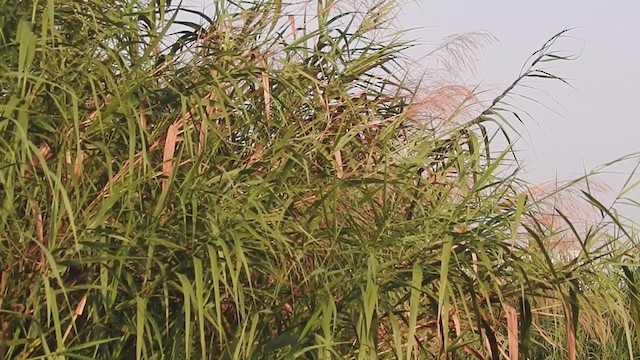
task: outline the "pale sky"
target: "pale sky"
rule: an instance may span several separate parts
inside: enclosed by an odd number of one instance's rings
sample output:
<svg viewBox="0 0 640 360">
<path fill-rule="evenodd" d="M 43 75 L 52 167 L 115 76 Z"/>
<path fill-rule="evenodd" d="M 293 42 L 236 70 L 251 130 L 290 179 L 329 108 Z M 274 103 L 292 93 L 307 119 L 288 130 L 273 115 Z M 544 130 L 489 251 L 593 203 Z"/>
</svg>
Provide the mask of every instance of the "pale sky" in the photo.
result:
<svg viewBox="0 0 640 360">
<path fill-rule="evenodd" d="M 559 42 L 556 49 L 579 55 L 576 60 L 558 63 L 551 69 L 554 73 L 567 79 L 573 88 L 556 81 L 538 81 L 532 85 L 545 92 L 519 91 L 524 94 L 533 96 L 551 110 L 530 101 L 520 101 L 516 104 L 531 115 L 534 119 L 523 118 L 526 124 L 519 129 L 526 135 L 518 142 L 518 149 L 525 163 L 526 179 L 533 183 L 554 180 L 567 180 L 583 174 L 598 166 L 628 154 L 640 151 L 640 117 L 635 106 L 639 101 L 640 71 L 640 0 L 562 0 L 515 1 L 511 0 L 413 0 L 399 11 L 399 19 L 406 29 L 413 29 L 407 37 L 426 44 L 410 49 L 408 54 L 417 59 L 421 58 L 448 35 L 476 31 L 485 31 L 497 38 L 498 42 L 490 44 L 479 54 L 475 72 L 465 74 L 465 85 L 501 91 L 517 77 L 526 59 L 552 36 L 566 28 L 576 28 L 568 34 L 571 38 Z M 636 162 L 630 161 L 610 169 L 619 173 L 599 177 L 613 188 L 613 195 L 617 193 Z M 208 4 L 213 0 L 186 0 L 187 5 Z M 640 202 L 640 188 L 627 196 Z M 636 220 L 640 220 L 640 208 L 630 212 Z"/>
<path fill-rule="evenodd" d="M 431 48 L 439 40 L 448 35 L 473 31 L 487 31 L 498 39 L 498 43 L 490 44 L 480 53 L 475 75 L 470 73 L 466 80 L 469 86 L 480 85 L 484 88 L 502 89 L 515 79 L 527 57 L 553 35 L 566 28 L 575 28 L 570 34 L 571 38 L 558 43 L 558 49 L 580 54 L 577 60 L 557 63 L 553 70 L 556 74 L 567 78 L 574 88 L 552 81 L 538 81 L 535 86 L 547 92 L 549 96 L 540 93 L 535 97 L 554 112 L 532 102 L 520 101 L 519 105 L 533 116 L 534 120 L 525 119 L 527 135 L 519 145 L 525 158 L 527 177 L 531 182 L 559 179 L 566 180 L 627 154 L 640 151 L 640 117 L 635 106 L 639 102 L 640 70 L 640 2 L 629 0 L 604 1 L 550 0 L 524 2 L 520 1 L 494 0 L 472 1 L 418 0 L 401 10 L 400 17 L 406 28 L 416 29 L 409 36 L 428 45 L 412 49 L 410 54 L 418 58 Z M 625 179 L 622 174 L 601 176 L 617 192 Z M 630 172 L 636 163 L 632 161 L 612 169 L 621 172 Z M 634 191 L 631 197 L 640 202 L 640 191 Z"/>
</svg>

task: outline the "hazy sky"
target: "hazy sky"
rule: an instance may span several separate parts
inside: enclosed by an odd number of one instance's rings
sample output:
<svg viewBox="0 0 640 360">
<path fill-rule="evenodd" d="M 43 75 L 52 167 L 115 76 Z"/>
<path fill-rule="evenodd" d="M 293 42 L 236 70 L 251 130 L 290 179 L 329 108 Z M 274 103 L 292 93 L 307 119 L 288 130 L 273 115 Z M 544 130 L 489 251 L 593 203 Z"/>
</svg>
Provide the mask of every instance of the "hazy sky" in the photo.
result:
<svg viewBox="0 0 640 360">
<path fill-rule="evenodd" d="M 451 34 L 482 30 L 493 34 L 500 42 L 488 45 L 480 55 L 475 74 L 469 74 L 467 84 L 473 86 L 480 84 L 484 88 L 503 89 L 517 77 L 525 60 L 554 34 L 566 28 L 576 28 L 568 34 L 572 37 L 559 43 L 558 49 L 580 54 L 577 60 L 558 63 L 552 71 L 568 79 L 574 88 L 552 81 L 537 82 L 536 86 L 550 95 L 540 93 L 536 98 L 555 111 L 549 110 L 532 102 L 522 101 L 518 104 L 533 116 L 535 121 L 525 119 L 527 135 L 520 144 L 525 156 L 528 180 L 535 182 L 558 178 L 568 179 L 627 154 L 640 151 L 640 117 L 635 106 L 640 102 L 640 68 L 640 2 L 634 1 L 523 1 L 492 0 L 474 1 L 436 1 L 418 0 L 413 4 L 406 5 L 400 16 L 406 28 L 420 28 L 410 32 L 410 37 L 428 44 L 411 50 L 412 55 L 420 57 L 440 39 Z M 624 178 L 620 175 L 604 175 L 604 179 L 617 191 Z M 613 169 L 628 173 L 636 163 L 628 162 Z M 635 191 L 635 200 L 640 201 L 640 191 Z"/>
<path fill-rule="evenodd" d="M 518 147 L 524 160 L 527 179 L 534 183 L 555 179 L 566 180 L 579 176 L 600 165 L 640 150 L 640 119 L 636 105 L 640 100 L 640 20 L 640 0 L 593 1 L 587 0 L 539 1 L 482 0 L 414 0 L 400 10 L 399 19 L 405 28 L 416 29 L 407 36 L 425 44 L 411 49 L 408 53 L 417 59 L 422 57 L 448 35 L 476 31 L 485 31 L 496 37 L 498 41 L 487 46 L 479 55 L 475 72 L 465 74 L 466 85 L 488 89 L 502 90 L 517 77 L 526 59 L 552 36 L 566 28 L 576 28 L 568 34 L 571 38 L 559 42 L 557 49 L 580 55 L 576 60 L 558 63 L 551 71 L 569 80 L 573 88 L 556 81 L 537 81 L 534 86 L 545 92 L 525 92 L 552 110 L 533 102 L 523 101 L 515 103 L 532 115 L 533 119 L 525 119 L 525 137 L 519 142 Z M 601 176 L 617 192 L 636 162 L 631 161 L 611 169 L 620 173 Z M 186 0 L 189 5 L 208 4 L 212 0 Z M 640 188 L 630 196 L 640 202 Z M 640 209 L 635 209 L 634 217 L 640 216 Z"/>
</svg>

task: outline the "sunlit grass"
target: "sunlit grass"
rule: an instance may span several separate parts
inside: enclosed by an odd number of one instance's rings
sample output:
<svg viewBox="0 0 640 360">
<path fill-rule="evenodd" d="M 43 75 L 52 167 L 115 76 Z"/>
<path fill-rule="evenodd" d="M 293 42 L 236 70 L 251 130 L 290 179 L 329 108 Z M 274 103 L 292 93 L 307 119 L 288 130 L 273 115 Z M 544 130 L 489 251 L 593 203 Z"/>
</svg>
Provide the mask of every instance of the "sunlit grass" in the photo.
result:
<svg viewBox="0 0 640 360">
<path fill-rule="evenodd" d="M 617 359 L 638 356 L 637 235 L 614 209 L 600 204 L 590 176 L 558 186 L 531 187 L 522 180 L 510 140 L 518 136 L 509 124 L 517 113 L 507 102 L 525 79 L 536 78 L 565 81 L 545 69 L 548 62 L 568 60 L 553 51 L 566 32 L 557 34 L 528 60 L 522 74 L 491 104 L 481 104 L 470 90 L 456 83 L 428 83 L 436 75 L 415 73 L 403 51 L 412 45 L 392 30 L 395 1 L 368 1 L 365 6 L 327 0 L 288 5 L 278 1 L 215 1 L 207 14 L 177 9 L 175 2 L 11 1 L 0 4 L 0 271 L 0 358 L 116 358 L 159 359 L 332 358 Z M 464 56 L 488 39 L 471 36 L 447 40 L 461 43 L 451 54 L 450 66 L 467 66 Z M 575 217 L 565 210 L 592 211 L 596 219 L 585 228 L 573 226 Z M 630 180 L 621 197 L 636 185 Z"/>
</svg>

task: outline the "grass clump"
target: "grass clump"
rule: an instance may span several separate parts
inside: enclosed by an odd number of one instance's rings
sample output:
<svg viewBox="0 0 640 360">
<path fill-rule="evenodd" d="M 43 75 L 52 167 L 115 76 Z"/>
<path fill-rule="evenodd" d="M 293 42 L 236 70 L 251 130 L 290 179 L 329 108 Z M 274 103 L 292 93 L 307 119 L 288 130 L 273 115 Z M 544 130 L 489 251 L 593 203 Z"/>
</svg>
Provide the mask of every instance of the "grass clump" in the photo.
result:
<svg viewBox="0 0 640 360">
<path fill-rule="evenodd" d="M 583 196 L 604 215 L 585 232 L 550 225 L 549 216 L 571 225 L 571 217 L 544 202 L 563 189 L 541 192 L 527 188 L 521 180 L 511 145 L 495 148 L 495 137 L 510 134 L 505 100 L 524 79 L 538 77 L 563 80 L 543 70 L 543 63 L 562 60 L 550 46 L 564 34 L 557 34 L 531 58 L 521 77 L 485 110 L 469 90 L 454 84 L 427 84 L 413 80 L 402 52 L 412 45 L 387 31 L 397 3 L 390 1 L 367 2 L 363 10 L 330 0 L 288 4 L 278 1 L 214 1 L 209 14 L 181 8 L 168 1 L 71 1 L 4 1 L 0 6 L 0 184 L 0 355 L 9 358 L 228 358 L 480 358 L 589 358 L 590 351 L 631 356 L 636 353 L 638 312 L 633 245 L 637 236 L 586 190 Z M 552 250 L 566 233 L 579 245 L 571 253 Z"/>
</svg>

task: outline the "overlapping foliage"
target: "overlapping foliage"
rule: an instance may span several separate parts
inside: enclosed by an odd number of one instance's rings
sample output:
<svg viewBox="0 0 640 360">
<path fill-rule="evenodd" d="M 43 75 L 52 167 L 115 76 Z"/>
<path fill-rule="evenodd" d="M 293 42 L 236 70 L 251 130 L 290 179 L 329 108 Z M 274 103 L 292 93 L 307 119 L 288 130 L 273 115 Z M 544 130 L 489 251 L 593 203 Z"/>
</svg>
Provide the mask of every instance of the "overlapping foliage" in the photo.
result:
<svg viewBox="0 0 640 360">
<path fill-rule="evenodd" d="M 493 148 L 495 136 L 514 136 L 505 117 L 512 111 L 504 102 L 521 81 L 534 77 L 561 80 L 543 69 L 545 62 L 562 60 L 551 47 L 559 34 L 532 56 L 522 76 L 487 108 L 475 113 L 468 108 L 482 106 L 467 89 L 452 84 L 416 82 L 402 53 L 411 45 L 387 30 L 397 3 L 390 1 L 367 2 L 361 10 L 333 0 L 319 0 L 290 5 L 277 0 L 249 1 L 214 1 L 206 15 L 163 1 L 7 1 L 0 4 L 0 202 L 0 357 L 15 358 L 315 358 L 518 358 L 589 358 L 594 353 L 619 359 L 638 353 L 635 325 L 640 317 L 632 251 L 637 236 L 590 194 L 588 176 L 583 196 L 603 214 L 585 233 L 575 228 L 573 252 L 560 254 L 551 250 L 561 237 L 545 216 L 571 223 L 569 216 L 544 201 L 556 191 L 542 195 L 526 187 L 520 178 L 511 147 Z"/>
</svg>

